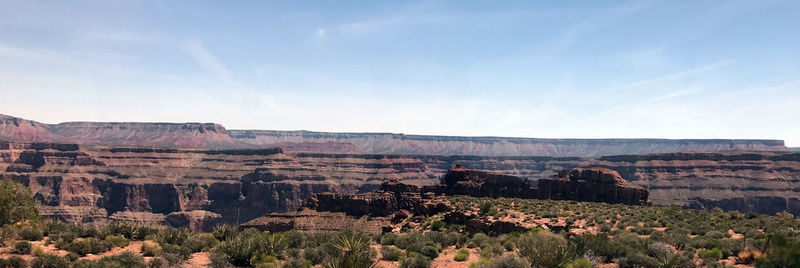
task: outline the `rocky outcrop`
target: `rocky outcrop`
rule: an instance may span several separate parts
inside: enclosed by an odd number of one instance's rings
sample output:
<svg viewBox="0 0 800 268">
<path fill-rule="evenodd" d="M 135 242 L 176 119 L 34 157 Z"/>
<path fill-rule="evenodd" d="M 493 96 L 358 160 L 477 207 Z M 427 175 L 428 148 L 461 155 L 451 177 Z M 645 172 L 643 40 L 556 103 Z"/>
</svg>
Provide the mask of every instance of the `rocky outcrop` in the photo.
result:
<svg viewBox="0 0 800 268">
<path fill-rule="evenodd" d="M 356 230 L 367 233 L 376 234 L 382 233 L 384 227 L 390 225 L 386 219 L 376 218 L 356 218 L 341 212 L 321 212 L 310 210 L 303 210 L 295 212 L 272 213 L 249 221 L 240 225 L 241 228 L 254 228 L 262 231 L 277 232 L 283 232 L 291 230 L 296 230 L 310 232 L 336 231 L 349 230 Z"/>
<path fill-rule="evenodd" d="M 442 178 L 439 191 L 448 195 L 463 195 L 479 197 L 490 197 L 494 198 L 501 197 L 532 198 L 536 196 L 535 190 L 531 188 L 530 183 L 526 179 L 519 177 L 474 170 L 469 170 L 460 165 L 456 165 L 453 169 L 449 170 Z"/>
<path fill-rule="evenodd" d="M 294 211 L 301 207 L 303 200 L 316 193 L 329 192 L 344 194 L 378 191 L 384 181 L 394 180 L 420 188 L 421 192 L 438 192 L 440 180 L 453 165 L 460 164 L 475 169 L 522 178 L 536 188 L 538 180 L 553 178 L 560 170 L 582 167 L 604 167 L 618 172 L 624 179 L 649 191 L 649 199 L 653 204 L 709 209 L 717 207 L 748 212 L 773 213 L 785 210 L 800 216 L 800 172 L 800 153 L 786 152 L 697 152 L 605 157 L 594 159 L 571 157 L 537 157 L 437 156 L 295 153 L 272 149 L 187 149 L 152 147 L 135 147 L 81 146 L 72 144 L 0 142 L 0 179 L 12 179 L 30 186 L 37 200 L 43 204 L 42 213 L 47 217 L 82 223 L 100 223 L 113 217 L 166 224 L 166 216 L 174 212 L 203 211 L 219 214 L 223 223 L 240 223 L 274 212 Z"/>
<path fill-rule="evenodd" d="M 422 193 L 419 187 L 401 183 L 395 180 L 383 182 L 381 189 L 373 192 L 354 194 L 326 193 L 321 193 L 315 194 L 305 201 L 304 207 L 310 208 L 318 211 L 339 212 L 346 212 L 348 215 L 359 216 L 367 215 L 377 217 L 383 217 L 392 215 L 402 210 L 409 211 L 415 214 L 428 215 L 448 211 L 451 209 L 443 200 L 439 200 L 434 197 L 433 193 Z"/>
<path fill-rule="evenodd" d="M 741 150 L 784 151 L 788 149 L 781 140 L 745 140 L 699 139 L 674 140 L 666 139 L 554 139 L 409 135 L 388 133 L 337 133 L 302 131 L 243 130 L 226 130 L 223 126 L 212 123 L 187 123 L 71 122 L 56 124 L 45 124 L 0 114 L 0 140 L 31 142 L 48 142 L 73 143 L 82 145 L 183 147 L 198 148 L 267 148 L 278 147 L 295 152 L 390 154 L 421 155 L 470 155 L 493 156 L 558 156 L 591 157 L 614 155 L 692 151 Z"/>
<path fill-rule="evenodd" d="M 555 178 L 549 179 L 539 179 L 537 189 L 538 199 L 587 201 L 594 202 L 619 203 L 633 205 L 646 205 L 650 204 L 648 200 L 648 191 L 641 187 L 626 181 L 615 171 L 605 168 L 578 168 L 570 170 L 562 170 Z"/>
</svg>

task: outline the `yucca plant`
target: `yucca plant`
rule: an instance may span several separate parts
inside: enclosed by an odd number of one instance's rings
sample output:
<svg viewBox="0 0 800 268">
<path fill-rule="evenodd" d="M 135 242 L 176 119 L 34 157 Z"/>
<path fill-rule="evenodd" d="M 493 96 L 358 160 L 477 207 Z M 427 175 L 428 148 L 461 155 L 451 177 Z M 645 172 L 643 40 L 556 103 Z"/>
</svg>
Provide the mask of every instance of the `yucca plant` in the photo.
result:
<svg viewBox="0 0 800 268">
<path fill-rule="evenodd" d="M 339 254 L 323 262 L 323 267 L 328 268 L 367 268 L 376 267 L 377 263 L 376 254 L 372 248 L 370 248 L 370 239 L 360 233 L 352 232 L 343 232 L 336 236 L 333 242 L 335 247 L 339 250 Z"/>
</svg>

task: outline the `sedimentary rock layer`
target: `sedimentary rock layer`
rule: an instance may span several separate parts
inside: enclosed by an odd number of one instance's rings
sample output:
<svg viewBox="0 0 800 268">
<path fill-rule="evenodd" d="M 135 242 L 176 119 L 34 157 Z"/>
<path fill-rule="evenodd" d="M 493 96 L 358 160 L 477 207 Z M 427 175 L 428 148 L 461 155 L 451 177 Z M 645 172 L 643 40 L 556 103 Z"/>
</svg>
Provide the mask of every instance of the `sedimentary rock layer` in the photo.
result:
<svg viewBox="0 0 800 268">
<path fill-rule="evenodd" d="M 378 189 L 381 183 L 391 179 L 420 186 L 437 184 L 448 169 L 457 164 L 477 170 L 484 170 L 531 179 L 533 186 L 540 179 L 553 177 L 560 170 L 581 167 L 604 167 L 619 172 L 624 179 L 650 191 L 649 199 L 656 205 L 672 205 L 695 208 L 720 208 L 770 213 L 786 210 L 800 216 L 800 153 L 779 152 L 680 153 L 603 157 L 595 159 L 568 157 L 516 157 L 388 155 L 293 153 L 274 149 L 240 150 L 177 149 L 172 148 L 81 146 L 72 144 L 16 143 L 0 143 L 0 178 L 19 181 L 31 187 L 36 197 L 44 206 L 42 210 L 46 216 L 76 222 L 101 222 L 110 218 L 179 225 L 187 224 L 204 228 L 204 222 L 243 222 L 268 213 L 295 210 L 313 193 L 327 192 L 342 193 L 368 192 Z"/>
<path fill-rule="evenodd" d="M 612 155 L 693 151 L 739 150 L 772 151 L 788 151 L 782 140 L 687 139 L 683 140 L 657 139 L 548 139 L 493 137 L 470 137 L 411 135 L 386 133 L 336 133 L 301 131 L 244 130 L 226 130 L 222 125 L 211 123 L 153 123 L 71 122 L 56 124 L 46 124 L 0 114 L 0 141 L 45 142 L 73 143 L 84 145 L 106 145 L 113 146 L 128 145 L 185 148 L 241 149 L 246 148 L 270 148 L 279 147 L 293 152 L 344 153 L 426 155 L 533 156 L 559 156 L 592 157 Z"/>
</svg>

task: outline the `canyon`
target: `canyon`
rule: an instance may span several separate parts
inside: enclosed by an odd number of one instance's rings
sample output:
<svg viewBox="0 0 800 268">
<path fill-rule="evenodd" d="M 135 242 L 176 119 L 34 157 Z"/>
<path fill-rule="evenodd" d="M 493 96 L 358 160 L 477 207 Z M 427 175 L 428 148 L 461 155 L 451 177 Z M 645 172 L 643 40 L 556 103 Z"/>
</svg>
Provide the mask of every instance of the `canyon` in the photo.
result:
<svg viewBox="0 0 800 268">
<path fill-rule="evenodd" d="M 348 154 L 286 152 L 279 148 L 251 149 L 198 149 L 131 146 L 101 146 L 55 143 L 1 142 L 0 147 L 0 178 L 14 180 L 29 186 L 42 206 L 41 211 L 45 217 L 80 223 L 100 224 L 110 220 L 123 220 L 174 226 L 187 226 L 197 230 L 206 230 L 219 223 L 242 223 L 272 212 L 296 211 L 311 194 L 326 192 L 345 194 L 370 192 L 379 189 L 384 181 L 396 181 L 421 187 L 438 185 L 448 170 L 457 164 L 467 168 L 524 178 L 534 187 L 542 180 L 554 178 L 560 170 L 593 167 L 611 169 L 627 181 L 649 191 L 649 199 L 653 205 L 705 209 L 715 208 L 772 214 L 783 210 L 800 216 L 800 152 L 735 151 L 717 152 L 692 152 L 607 156 L 594 158 L 538 156 L 448 156 L 426 155 Z"/>
<path fill-rule="evenodd" d="M 431 155 L 527 156 L 588 157 L 652 153 L 665 153 L 689 151 L 747 150 L 760 151 L 789 151 L 782 140 L 693 139 L 556 139 L 493 137 L 475 137 L 412 135 L 391 133 L 341 133 L 302 131 L 252 130 L 229 130 L 219 124 L 211 123 L 144 123 L 122 122 L 72 122 L 48 124 L 6 115 L 0 115 L 0 140 L 23 142 L 48 142 L 114 146 L 152 146 L 178 148 L 237 149 L 270 148 L 279 147 L 289 152 Z"/>
</svg>

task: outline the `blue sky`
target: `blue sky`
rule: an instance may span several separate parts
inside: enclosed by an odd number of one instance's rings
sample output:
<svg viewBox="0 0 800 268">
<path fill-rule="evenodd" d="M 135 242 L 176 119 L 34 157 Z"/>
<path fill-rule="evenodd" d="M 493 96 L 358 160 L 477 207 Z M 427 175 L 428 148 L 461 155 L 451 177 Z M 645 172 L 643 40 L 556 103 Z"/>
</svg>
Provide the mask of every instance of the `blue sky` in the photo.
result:
<svg viewBox="0 0 800 268">
<path fill-rule="evenodd" d="M 800 1 L 602 1 L 542 3 L 491 1 L 284 1 L 88 1 L 0 1 L 0 112 L 50 123 L 65 121 L 196 121 L 220 123 L 231 129 L 267 129 L 495 136 L 597 138 L 760 138 L 785 139 L 790 146 L 800 146 L 800 15 Z"/>
</svg>

